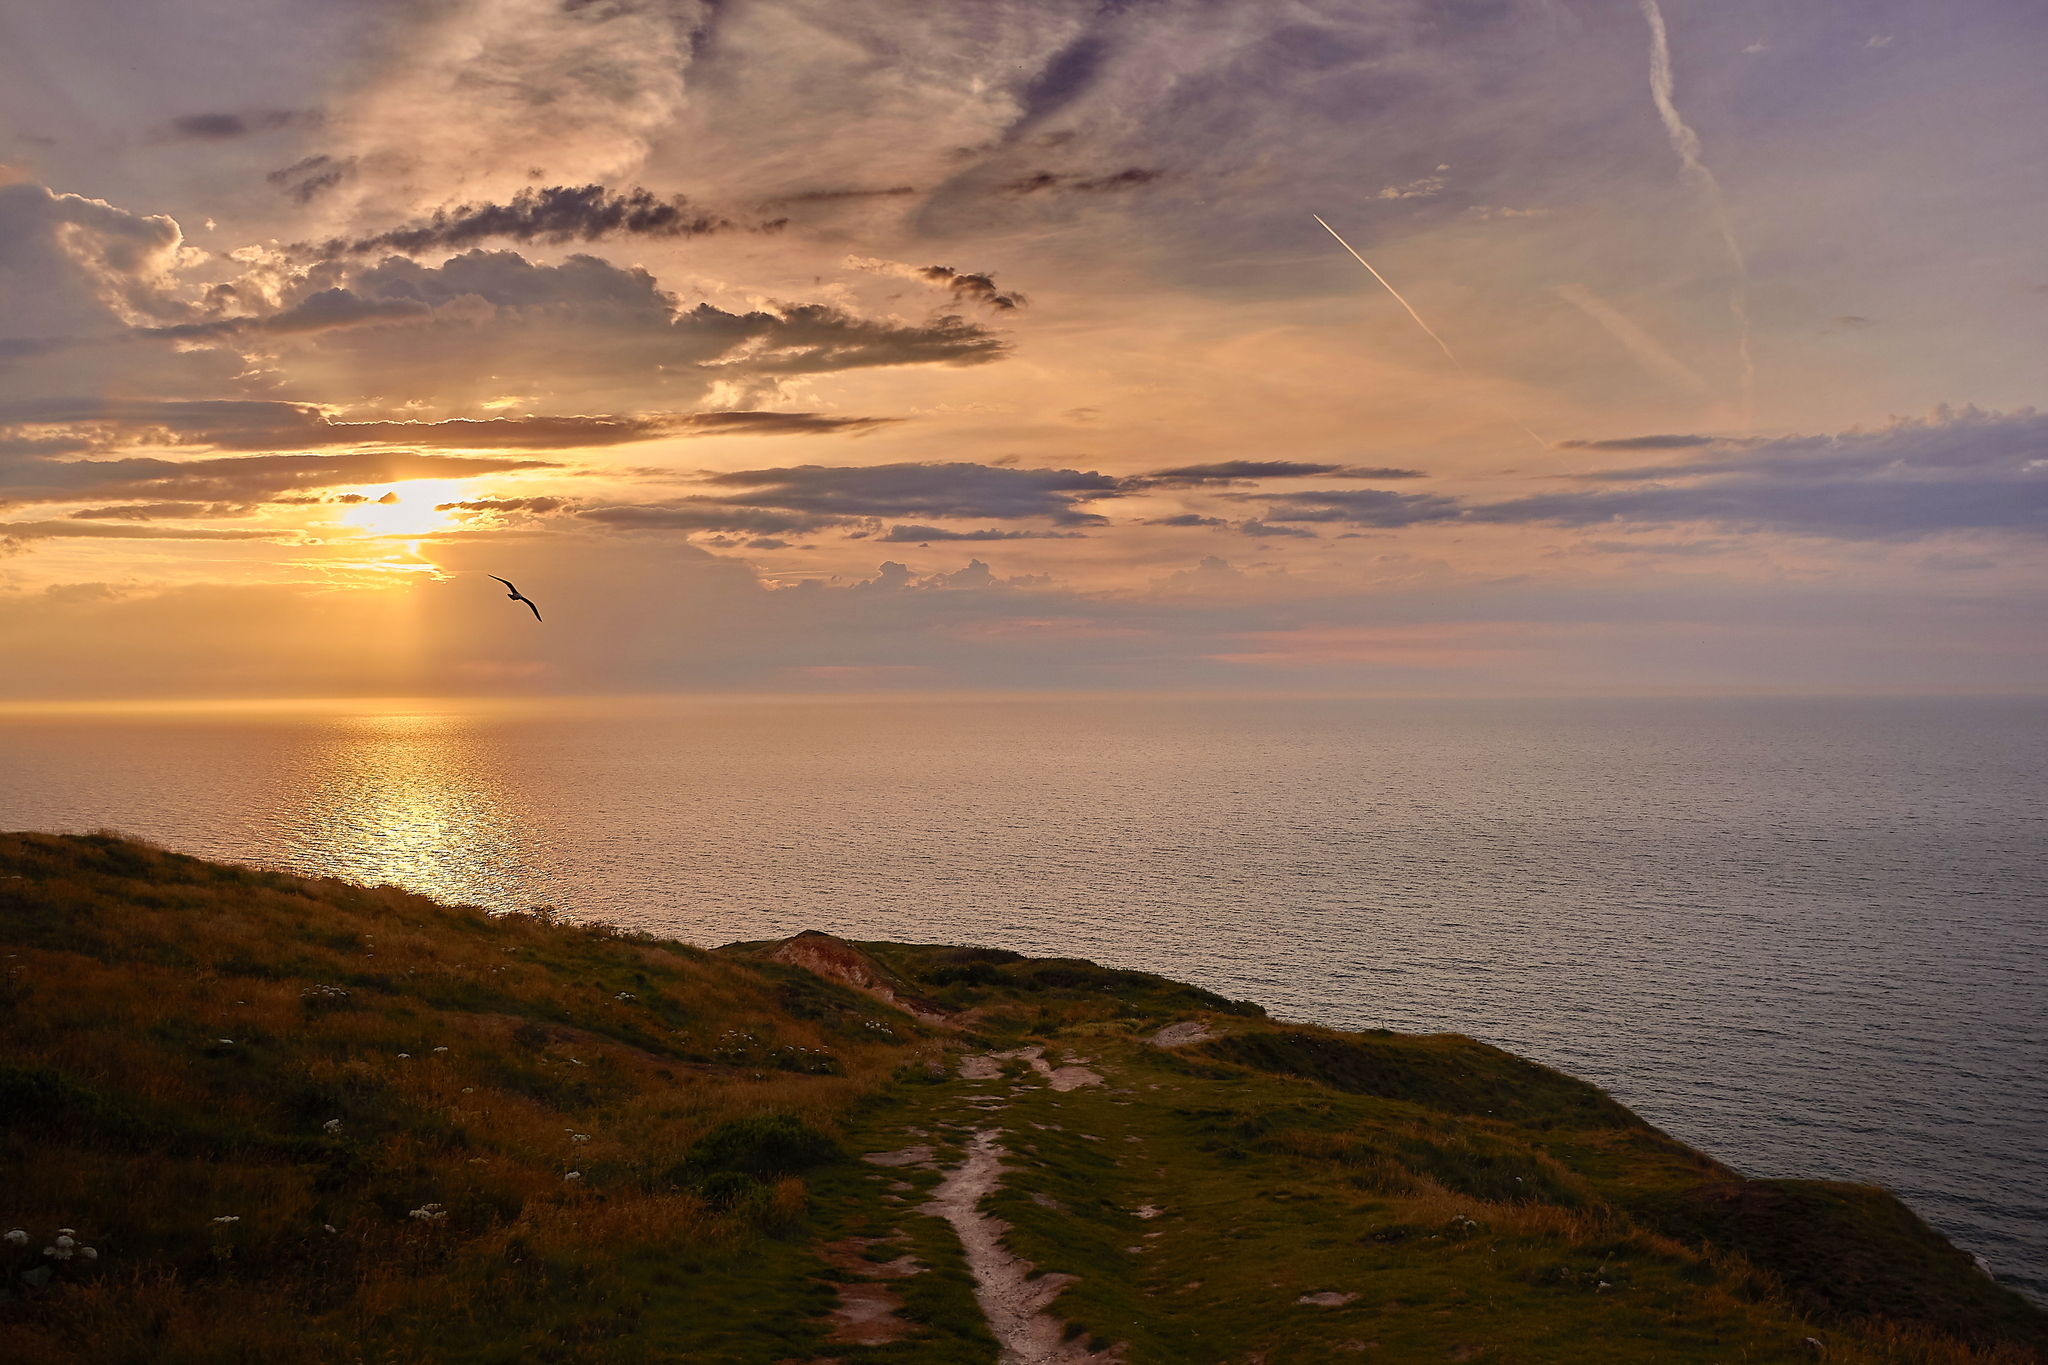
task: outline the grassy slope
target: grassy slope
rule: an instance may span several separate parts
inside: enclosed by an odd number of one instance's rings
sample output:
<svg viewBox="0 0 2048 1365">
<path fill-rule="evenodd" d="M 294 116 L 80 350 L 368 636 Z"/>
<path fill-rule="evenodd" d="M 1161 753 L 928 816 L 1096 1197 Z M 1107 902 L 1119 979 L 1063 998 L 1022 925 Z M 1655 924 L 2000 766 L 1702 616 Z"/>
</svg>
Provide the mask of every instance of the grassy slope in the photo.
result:
<svg viewBox="0 0 2048 1365">
<path fill-rule="evenodd" d="M 885 1006 L 737 945 L 717 953 L 521 916 L 493 918 L 398 892 L 223 867 L 103 837 L 0 836 L 0 932 L 11 954 L 0 1013 L 0 1221 L 31 1230 L 35 1244 L 1 1253 L 0 1350 L 47 1361 L 993 1361 L 951 1229 L 914 1210 L 939 1175 L 777 1147 L 774 1132 L 825 1134 L 851 1155 L 934 1141 L 944 1164 L 975 1126 L 1003 1126 L 1012 1172 L 987 1206 L 1013 1225 L 1010 1245 L 1043 1268 L 1080 1274 L 1055 1311 L 1136 1362 L 1446 1358 L 1515 1361 L 1807 1360 L 1801 1337 L 1824 1338 L 1832 1361 L 2034 1360 L 2044 1321 L 1879 1191 L 1806 1182 L 1747 1182 L 1645 1125 L 1591 1087 L 1463 1038 L 1344 1033 L 1268 1022 L 1257 1011 L 1154 976 L 937 946 L 861 945 L 921 995 L 973 1011 L 966 1035 L 927 1029 Z M 823 1315 L 863 1262 L 819 1249 L 868 1245 L 868 1262 L 912 1254 L 926 1271 L 892 1283 L 915 1335 L 884 1347 L 829 1345 Z M 959 1050 L 1034 1044 L 1087 1055 L 1110 1084 L 1056 1095 L 1015 1062 L 999 1081 L 957 1080 Z M 61 1224 L 102 1253 L 38 1292 L 17 1279 Z M 1171 1053 L 1140 1041 L 1161 1023 L 1206 1017 L 1225 1037 Z M 1295 1302 L 1322 1290 L 1357 1297 L 1330 1309 Z"/>
</svg>

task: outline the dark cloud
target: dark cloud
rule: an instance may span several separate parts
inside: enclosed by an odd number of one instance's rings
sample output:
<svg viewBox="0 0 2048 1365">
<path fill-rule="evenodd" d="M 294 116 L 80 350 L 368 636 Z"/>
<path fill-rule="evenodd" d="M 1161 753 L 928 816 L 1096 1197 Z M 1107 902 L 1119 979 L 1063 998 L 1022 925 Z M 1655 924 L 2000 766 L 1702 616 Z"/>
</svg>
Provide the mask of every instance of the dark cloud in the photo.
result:
<svg viewBox="0 0 2048 1365">
<path fill-rule="evenodd" d="M 1229 525 L 1228 521 L 1222 518 L 1206 517 L 1192 513 L 1188 513 L 1175 516 L 1147 521 L 1144 525 L 1179 527 L 1219 527 Z"/>
<path fill-rule="evenodd" d="M 1948 531 L 2005 531 L 2048 536 L 2048 416 L 2029 410 L 2007 414 L 1941 408 L 1924 420 L 1896 421 L 1878 430 L 1752 442 L 1731 454 L 1670 466 L 1618 470 L 1581 476 L 1590 481 L 1638 484 L 1631 488 L 1545 494 L 1471 509 L 1470 518 L 1480 522 L 1576 525 L 1695 522 L 1846 539 L 1908 540 Z"/>
<path fill-rule="evenodd" d="M 353 176 L 356 169 L 355 158 L 338 159 L 322 154 L 307 157 L 292 165 L 269 172 L 265 179 L 299 204 L 305 204 Z"/>
<path fill-rule="evenodd" d="M 223 141 L 294 126 L 317 125 L 322 119 L 317 111 L 272 109 L 237 113 L 197 113 L 174 118 L 158 132 L 156 140 Z"/>
<path fill-rule="evenodd" d="M 780 220 L 742 225 L 691 204 L 682 194 L 664 199 L 641 187 L 615 194 L 599 184 L 526 189 L 507 203 L 466 204 L 436 212 L 428 222 L 353 240 L 333 239 L 318 247 L 320 255 L 335 257 L 393 251 L 409 254 L 469 247 L 486 240 L 502 238 L 519 242 L 556 245 L 574 241 L 593 242 L 618 235 L 664 239 L 698 236 L 741 229 L 764 231 L 782 227 Z"/>
<path fill-rule="evenodd" d="M 887 534 L 878 538 L 878 543 L 977 542 L 1011 540 L 1085 538 L 1084 533 L 1073 531 L 1036 531 L 988 529 L 964 532 L 926 526 L 898 524 L 892 527 Z"/>
<path fill-rule="evenodd" d="M 387 451 L 383 452 L 242 456 L 180 461 L 146 458 L 65 461 L 47 460 L 0 461 L 0 503 L 66 502 L 96 499 L 214 502 L 256 501 L 303 490 L 351 484 L 387 483 L 426 478 L 449 479 L 560 467 L 547 461 Z"/>
<path fill-rule="evenodd" d="M 1081 509 L 1083 501 L 1116 494 L 1118 481 L 1101 473 L 1054 469 L 1023 469 L 958 462 L 938 464 L 897 464 L 857 467 L 806 466 L 733 472 L 708 479 L 712 485 L 751 490 L 723 500 L 734 504 L 781 508 L 842 517 L 916 516 L 970 519 L 1013 519 L 1044 516 L 1064 525 L 1100 524 L 1106 519 Z"/>
<path fill-rule="evenodd" d="M 1095 176 L 1040 171 L 997 185 L 997 192 L 1015 196 L 1021 196 L 1044 192 L 1105 193 L 1137 188 L 1159 179 L 1166 173 L 1162 170 L 1132 167 L 1113 173 Z"/>
<path fill-rule="evenodd" d="M 765 209 L 788 205 L 826 203 L 877 198 L 906 197 L 919 193 L 913 186 L 896 186 L 882 189 L 846 189 L 807 191 L 778 197 L 764 202 L 761 206 Z"/>
<path fill-rule="evenodd" d="M 92 522 L 64 521 L 0 522 L 0 541 L 57 538 L 88 538 L 92 539 L 222 541 L 277 539 L 285 535 L 297 536 L 297 531 L 225 530 L 129 525 L 103 525 Z"/>
<path fill-rule="evenodd" d="M 701 413 L 661 413 L 632 416 L 536 416 L 430 421 L 334 421 L 313 405 L 271 401 L 51 399 L 0 405 L 0 453 L 59 454 L 101 449 L 121 440 L 245 450 L 386 444 L 435 449 L 566 449 L 609 446 L 675 436 L 859 434 L 903 419 L 842 416 L 802 412 L 736 411 Z"/>
<path fill-rule="evenodd" d="M 962 273 L 949 266 L 934 265 L 921 268 L 916 273 L 922 278 L 943 285 L 958 299 L 981 304 L 1000 311 L 1012 310 L 1028 302 L 1020 292 L 1012 291 L 1006 293 L 998 289 L 989 273 Z"/>
<path fill-rule="evenodd" d="M 162 502 L 146 504 L 129 504 L 76 511 L 68 515 L 73 519 L 92 520 L 129 520 L 146 521 L 162 519 L 185 519 L 242 515 L 248 512 L 249 504 L 217 503 Z"/>
<path fill-rule="evenodd" d="M 570 505 L 567 499 L 551 497 L 484 499 L 436 504 L 434 511 L 457 510 L 483 512 L 523 512 L 535 514 L 545 514 L 554 512 Z"/>
<path fill-rule="evenodd" d="M 669 429 L 660 434 L 707 435 L 732 434 L 768 435 L 797 434 L 860 434 L 879 427 L 900 422 L 905 419 L 888 417 L 839 417 L 801 412 L 732 411 L 681 415 L 672 419 Z"/>
<path fill-rule="evenodd" d="M 1018 91 L 1019 115 L 1008 132 L 1014 137 L 1062 110 L 1082 95 L 1094 82 L 1110 48 L 1103 36 L 1096 32 L 1085 32 L 1049 58 L 1045 65 Z"/>
<path fill-rule="evenodd" d="M 763 536 L 806 532 L 847 523 L 849 518 L 740 506 L 719 500 L 699 497 L 672 500 L 656 504 L 611 506 L 585 509 L 575 514 L 581 518 L 619 530 L 632 531 L 729 532 Z"/>
<path fill-rule="evenodd" d="M 1620 541 L 1582 541 L 1572 548 L 1580 552 L 1596 554 L 1653 556 L 1658 557 L 1706 557 L 1724 554 L 1732 547 L 1729 541 L 1672 542 Z"/>
<path fill-rule="evenodd" d="M 388 373 L 395 384 L 424 364 L 441 369 L 444 395 L 465 383 L 448 372 L 454 364 L 499 394 L 515 383 L 557 388 L 574 377 L 606 385 L 695 370 L 705 385 L 772 386 L 774 377 L 908 364 L 971 365 L 999 359 L 1008 349 L 995 334 L 958 316 L 945 315 L 914 324 L 864 318 L 828 304 L 790 303 L 738 314 L 704 303 L 687 309 L 641 268 L 623 269 L 589 255 L 573 255 L 559 265 L 536 265 L 515 252 L 476 250 L 429 267 L 396 255 L 353 275 L 350 291 L 375 302 L 417 301 L 438 310 L 432 324 L 378 333 L 373 344 L 341 335 L 323 346 L 351 348 L 369 373 Z"/>
<path fill-rule="evenodd" d="M 1277 537 L 1318 538 L 1315 532 L 1296 527 L 1271 524 L 1257 519 L 1252 519 L 1239 524 L 1237 530 L 1242 534 L 1255 537 Z"/>
<path fill-rule="evenodd" d="M 1703 435 L 1651 435 L 1639 437 L 1597 441 L 1587 440 L 1569 440 L 1556 443 L 1558 449 L 1632 450 L 1684 449 L 1708 446 L 1716 443 L 1720 438 Z"/>
<path fill-rule="evenodd" d="M 1237 501 L 1256 501 L 1266 504 L 1263 521 L 1271 523 L 1332 523 L 1375 528 L 1391 528 L 1456 519 L 1462 512 L 1455 498 L 1430 494 L 1402 494 L 1382 489 L 1306 491 L 1282 494 L 1226 494 Z"/>
<path fill-rule="evenodd" d="M 1128 485 L 1136 487 L 1194 487 L 1206 485 L 1229 486 L 1260 479 L 1314 477 L 1331 477 L 1369 479 L 1402 479 L 1428 477 L 1421 471 L 1397 468 L 1352 466 L 1319 463 L 1235 460 L 1152 471 L 1127 481 Z"/>
<path fill-rule="evenodd" d="M 240 317 L 138 329 L 136 334 L 147 338 L 191 341 L 232 337 L 247 333 L 288 334 L 315 332 L 370 325 L 432 320 L 433 308 L 416 299 L 368 300 L 340 287 L 314 292 L 290 307 L 261 317 Z"/>
</svg>

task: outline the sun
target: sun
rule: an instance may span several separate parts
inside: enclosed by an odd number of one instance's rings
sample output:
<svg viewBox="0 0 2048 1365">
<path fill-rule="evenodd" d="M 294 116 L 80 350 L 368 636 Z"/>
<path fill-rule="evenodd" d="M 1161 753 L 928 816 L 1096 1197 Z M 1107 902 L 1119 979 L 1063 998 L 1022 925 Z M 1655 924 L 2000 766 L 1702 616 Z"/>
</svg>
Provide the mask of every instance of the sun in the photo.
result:
<svg viewBox="0 0 2048 1365">
<path fill-rule="evenodd" d="M 457 500 L 461 497 L 461 484 L 446 480 L 426 480 L 402 484 L 396 488 L 380 490 L 364 489 L 358 493 L 367 500 L 348 506 L 341 514 L 342 521 L 377 536 L 401 536 L 418 535 L 446 528 L 452 522 L 447 513 L 435 510 L 437 505 Z"/>
</svg>

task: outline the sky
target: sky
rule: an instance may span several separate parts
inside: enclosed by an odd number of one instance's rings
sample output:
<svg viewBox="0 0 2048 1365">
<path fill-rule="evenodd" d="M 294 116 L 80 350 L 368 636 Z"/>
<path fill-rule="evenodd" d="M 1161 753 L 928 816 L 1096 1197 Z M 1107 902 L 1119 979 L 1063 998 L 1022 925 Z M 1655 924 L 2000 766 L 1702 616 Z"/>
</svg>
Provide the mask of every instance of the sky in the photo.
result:
<svg viewBox="0 0 2048 1365">
<path fill-rule="evenodd" d="M 2032 0 L 655 0 L 206 0 L 20 0 L 0 16 L 0 700 L 1082 690 L 1374 693 L 2040 692 L 2048 673 L 2048 369 L 2047 9 Z"/>
</svg>

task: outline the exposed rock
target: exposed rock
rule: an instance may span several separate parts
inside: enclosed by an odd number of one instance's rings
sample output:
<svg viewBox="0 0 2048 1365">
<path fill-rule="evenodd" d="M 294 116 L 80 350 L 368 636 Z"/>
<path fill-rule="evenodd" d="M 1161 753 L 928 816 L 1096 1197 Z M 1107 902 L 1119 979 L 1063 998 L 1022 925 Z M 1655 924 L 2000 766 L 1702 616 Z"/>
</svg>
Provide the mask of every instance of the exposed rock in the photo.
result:
<svg viewBox="0 0 2048 1365">
<path fill-rule="evenodd" d="M 910 993 L 905 983 L 859 948 L 831 934 L 807 930 L 781 942 L 765 955 L 771 960 L 797 966 L 861 991 L 906 1012 L 923 1024 L 953 1028 L 955 1010 Z"/>
</svg>

